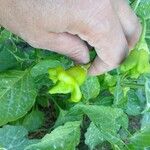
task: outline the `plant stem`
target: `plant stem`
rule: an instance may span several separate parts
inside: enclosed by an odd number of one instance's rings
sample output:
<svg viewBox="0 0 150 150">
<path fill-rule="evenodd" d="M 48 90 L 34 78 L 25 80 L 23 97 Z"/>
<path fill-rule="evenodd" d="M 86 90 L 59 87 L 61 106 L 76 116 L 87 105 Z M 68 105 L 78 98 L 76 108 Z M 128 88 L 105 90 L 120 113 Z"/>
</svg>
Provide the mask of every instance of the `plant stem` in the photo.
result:
<svg viewBox="0 0 150 150">
<path fill-rule="evenodd" d="M 136 12 L 139 5 L 141 1 L 142 0 L 136 0 L 132 3 L 132 7 L 135 12 Z"/>
<path fill-rule="evenodd" d="M 121 85 L 126 87 L 137 88 L 144 88 L 145 85 L 143 84 L 131 83 L 122 83 Z"/>
</svg>

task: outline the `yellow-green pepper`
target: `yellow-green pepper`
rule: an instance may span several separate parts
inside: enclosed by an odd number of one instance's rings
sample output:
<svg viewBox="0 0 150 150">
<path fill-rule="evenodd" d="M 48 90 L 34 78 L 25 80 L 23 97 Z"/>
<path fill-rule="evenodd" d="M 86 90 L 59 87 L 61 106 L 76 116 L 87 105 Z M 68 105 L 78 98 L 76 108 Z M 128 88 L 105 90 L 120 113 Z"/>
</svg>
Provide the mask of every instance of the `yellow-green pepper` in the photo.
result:
<svg viewBox="0 0 150 150">
<path fill-rule="evenodd" d="M 121 73 L 125 73 L 129 74 L 131 78 L 138 78 L 141 74 L 148 73 L 150 72 L 149 54 L 149 52 L 143 49 L 138 50 L 134 49 L 135 50 L 132 50 L 130 54 L 127 58 L 123 63 L 120 68 Z"/>
<path fill-rule="evenodd" d="M 62 67 L 60 67 L 49 69 L 49 77 L 53 82 L 55 85 L 50 89 L 49 93 L 52 94 L 62 93 L 63 94 L 71 93 L 70 101 L 75 102 L 79 102 L 81 100 L 82 96 L 81 89 L 80 91 L 80 86 L 82 85 L 86 78 L 87 74 L 87 69 L 85 67 L 81 66 L 78 65 L 70 68 L 66 70 Z"/>
</svg>

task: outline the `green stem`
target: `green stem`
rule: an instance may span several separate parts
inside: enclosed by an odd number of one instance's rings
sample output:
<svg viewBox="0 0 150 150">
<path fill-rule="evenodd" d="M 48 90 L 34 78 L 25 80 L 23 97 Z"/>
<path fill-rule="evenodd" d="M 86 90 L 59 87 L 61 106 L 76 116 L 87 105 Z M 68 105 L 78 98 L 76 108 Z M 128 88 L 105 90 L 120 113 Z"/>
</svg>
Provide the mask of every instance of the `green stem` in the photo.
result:
<svg viewBox="0 0 150 150">
<path fill-rule="evenodd" d="M 127 133 L 129 136 L 130 137 L 133 135 L 127 130 L 129 129 L 123 128 Z"/>
<path fill-rule="evenodd" d="M 10 34 L 9 40 L 10 40 L 12 44 L 15 48 L 15 52 L 19 51 L 18 50 L 18 49 L 15 43 L 12 39 L 12 34 Z"/>
<path fill-rule="evenodd" d="M 56 105 L 59 110 L 63 110 L 62 109 L 55 100 L 50 94 L 50 97 L 54 104 Z"/>
<path fill-rule="evenodd" d="M 144 88 L 144 84 L 140 84 L 132 83 L 122 83 L 121 85 L 125 87 L 136 88 Z"/>
<path fill-rule="evenodd" d="M 42 58 L 40 54 L 41 49 L 40 51 L 40 49 L 35 49 L 36 57 L 36 63 L 39 63 Z"/>
<path fill-rule="evenodd" d="M 134 11 L 136 12 L 141 0 L 136 0 L 131 4 L 133 5 L 131 5 Z"/>
<path fill-rule="evenodd" d="M 145 40 L 147 25 L 145 19 L 142 17 L 140 17 L 143 29 L 142 27 L 142 33 L 138 42 L 135 47 L 135 49 L 139 50 L 143 49 L 149 52 L 149 51 L 146 41 Z"/>
<path fill-rule="evenodd" d="M 15 58 L 18 62 L 24 62 L 25 60 L 26 59 L 22 59 L 22 58 L 18 56 L 9 49 L 8 50 Z"/>
<path fill-rule="evenodd" d="M 90 68 L 91 64 L 92 63 L 88 63 L 88 64 L 83 65 L 84 68 L 88 70 Z"/>
</svg>

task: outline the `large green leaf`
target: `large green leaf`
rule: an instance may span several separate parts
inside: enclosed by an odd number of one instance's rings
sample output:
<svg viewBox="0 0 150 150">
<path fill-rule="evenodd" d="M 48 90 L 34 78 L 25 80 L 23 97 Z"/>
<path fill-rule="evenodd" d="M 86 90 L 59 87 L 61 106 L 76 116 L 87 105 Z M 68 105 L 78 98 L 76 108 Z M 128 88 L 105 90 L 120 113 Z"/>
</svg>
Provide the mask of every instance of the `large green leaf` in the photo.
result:
<svg viewBox="0 0 150 150">
<path fill-rule="evenodd" d="M 0 34 L 0 72 L 10 69 L 16 69 L 16 68 L 21 66 L 21 64 L 24 60 L 24 55 L 23 51 L 18 47 L 20 46 L 17 46 L 15 39 L 16 39 L 12 33 L 4 29 Z"/>
<path fill-rule="evenodd" d="M 23 116 L 30 110 L 34 103 L 35 102 L 36 92 L 32 78 L 28 70 L 24 71 L 10 71 L 5 73 L 1 73 L 0 76 L 0 126 L 5 124 L 11 121 L 14 121 Z"/>
<path fill-rule="evenodd" d="M 85 134 L 85 144 L 87 144 L 89 146 L 90 150 L 93 150 L 95 147 L 96 146 L 103 143 L 105 139 L 104 139 L 102 134 L 99 130 L 94 124 L 95 123 L 91 123 L 87 130 L 87 132 Z"/>
<path fill-rule="evenodd" d="M 118 124 L 118 119 L 124 114 L 122 110 L 118 108 L 107 107 L 105 106 L 88 105 L 87 105 L 78 105 L 79 109 L 83 111 L 84 113 L 88 115 L 88 116 L 98 128 L 102 131 L 108 132 L 115 135 L 118 130 L 121 126 L 122 125 Z"/>
<path fill-rule="evenodd" d="M 21 126 L 11 126 L 7 125 L 2 128 L 0 128 L 0 149 L 3 150 L 24 150 L 26 146 L 33 144 L 38 142 L 38 140 L 30 140 L 27 138 L 27 134 L 28 134 L 27 130 Z"/>
<path fill-rule="evenodd" d="M 48 59 L 47 60 L 43 60 L 38 63 L 32 68 L 31 73 L 33 77 L 35 77 L 43 74 L 47 74 L 48 73 L 48 69 L 50 68 L 54 68 L 60 66 L 61 64 L 58 60 Z"/>
<path fill-rule="evenodd" d="M 130 139 L 130 143 L 132 147 L 136 150 L 145 150 L 143 149 L 148 150 L 149 147 L 150 149 L 150 128 L 145 128 L 140 131 L 134 134 Z"/>
<path fill-rule="evenodd" d="M 80 122 L 69 122 L 62 126 L 61 126 L 52 131 L 51 133 L 46 135 L 41 141 L 41 142 L 32 145 L 26 148 L 26 150 L 75 150 L 75 147 L 79 144 L 80 138 Z"/>
<path fill-rule="evenodd" d="M 5 70 L 9 69 L 18 65 L 17 59 L 15 57 L 15 53 L 13 56 L 13 52 L 8 48 L 11 48 L 10 43 L 5 42 L 5 46 L 4 44 L 0 49 L 0 72 L 4 71 Z"/>
<path fill-rule="evenodd" d="M 93 98 L 97 97 L 100 91 L 100 85 L 97 77 L 94 77 L 91 76 L 87 77 L 86 81 L 84 83 L 81 88 L 81 89 L 84 99 L 89 100 Z"/>
<path fill-rule="evenodd" d="M 126 116 L 121 109 L 117 108 L 107 107 L 103 106 L 89 105 L 78 105 L 77 107 L 89 117 L 90 119 L 102 134 L 105 139 L 111 143 L 122 145 L 124 145 L 123 144 L 122 140 L 118 137 L 117 133 L 122 125 L 125 128 L 127 128 L 128 121 Z"/>
</svg>

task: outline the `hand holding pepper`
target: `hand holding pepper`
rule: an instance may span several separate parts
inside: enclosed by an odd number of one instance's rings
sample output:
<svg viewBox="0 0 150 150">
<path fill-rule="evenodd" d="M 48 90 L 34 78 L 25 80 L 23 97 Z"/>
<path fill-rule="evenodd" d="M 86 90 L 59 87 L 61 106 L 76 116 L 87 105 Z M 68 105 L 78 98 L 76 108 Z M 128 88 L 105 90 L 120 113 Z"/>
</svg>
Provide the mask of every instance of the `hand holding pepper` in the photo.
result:
<svg viewBox="0 0 150 150">
<path fill-rule="evenodd" d="M 85 63 L 89 62 L 89 50 L 84 41 L 85 41 L 96 49 L 97 55 L 96 59 L 93 62 L 88 72 L 93 75 L 101 74 L 115 68 L 122 62 L 124 58 L 128 53 L 128 49 L 132 48 L 138 40 L 140 33 L 140 25 L 138 20 L 136 16 L 132 11 L 127 2 L 127 0 L 59 0 L 0 0 L 0 24 L 22 38 L 26 41 L 32 46 L 38 48 L 45 49 L 57 52 L 68 56 L 74 60 L 80 63 Z"/>
</svg>

